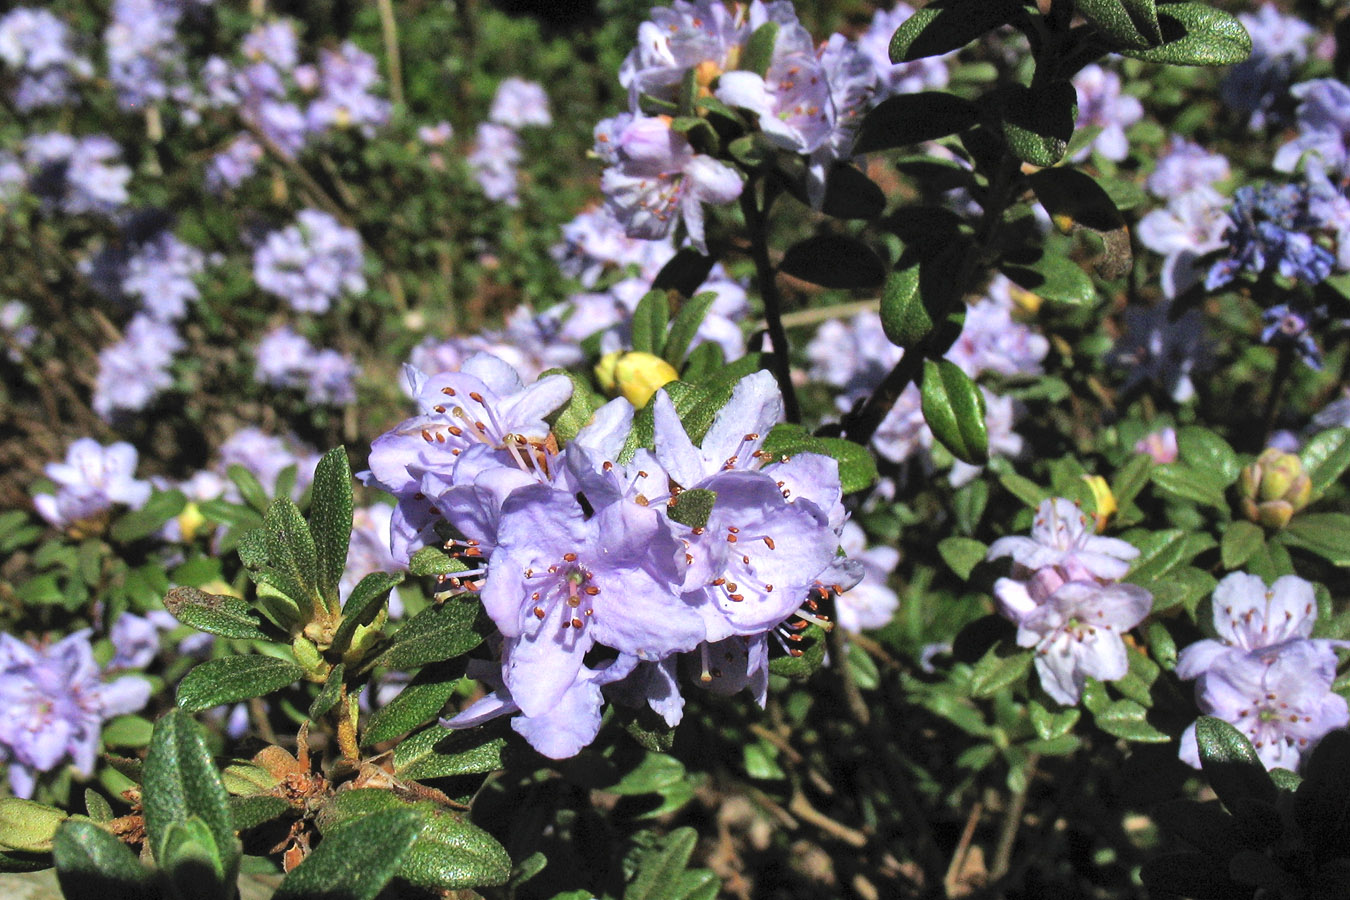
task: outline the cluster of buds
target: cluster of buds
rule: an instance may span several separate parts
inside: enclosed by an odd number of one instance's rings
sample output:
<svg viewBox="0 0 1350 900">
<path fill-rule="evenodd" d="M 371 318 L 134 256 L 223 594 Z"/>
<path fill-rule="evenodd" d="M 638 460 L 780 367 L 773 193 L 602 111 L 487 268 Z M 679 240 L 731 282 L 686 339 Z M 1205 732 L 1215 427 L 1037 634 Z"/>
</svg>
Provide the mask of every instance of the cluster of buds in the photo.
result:
<svg viewBox="0 0 1350 900">
<path fill-rule="evenodd" d="M 1294 514 L 1306 507 L 1311 498 L 1312 485 L 1309 476 L 1304 472 L 1301 460 L 1297 455 L 1283 452 L 1275 448 L 1267 448 L 1253 463 L 1243 468 L 1239 481 L 1241 511 L 1250 521 L 1272 529 L 1282 529 L 1288 524 Z"/>
</svg>

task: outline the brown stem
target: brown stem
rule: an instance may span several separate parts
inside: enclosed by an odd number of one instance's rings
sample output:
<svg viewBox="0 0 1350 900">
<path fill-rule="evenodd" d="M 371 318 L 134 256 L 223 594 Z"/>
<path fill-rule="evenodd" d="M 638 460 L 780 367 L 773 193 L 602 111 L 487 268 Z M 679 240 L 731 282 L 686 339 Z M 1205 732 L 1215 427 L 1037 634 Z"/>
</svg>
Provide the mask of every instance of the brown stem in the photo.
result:
<svg viewBox="0 0 1350 900">
<path fill-rule="evenodd" d="M 764 207 L 761 212 L 755 201 L 755 186 L 752 181 L 741 194 L 741 206 L 749 233 L 751 255 L 756 267 L 758 287 L 765 309 L 765 321 L 773 350 L 774 372 L 783 396 L 787 421 L 794 423 L 801 422 L 800 408 L 791 377 L 788 340 L 783 324 L 781 298 L 778 292 L 775 272 L 768 255 L 767 238 L 767 219 L 774 197 L 774 192 L 769 184 L 764 184 Z"/>
</svg>

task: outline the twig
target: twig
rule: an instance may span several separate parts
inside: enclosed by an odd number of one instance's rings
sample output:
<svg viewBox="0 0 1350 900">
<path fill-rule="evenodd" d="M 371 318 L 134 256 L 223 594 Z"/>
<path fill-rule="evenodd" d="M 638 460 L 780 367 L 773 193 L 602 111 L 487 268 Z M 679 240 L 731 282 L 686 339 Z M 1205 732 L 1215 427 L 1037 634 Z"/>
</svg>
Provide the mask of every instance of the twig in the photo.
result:
<svg viewBox="0 0 1350 900">
<path fill-rule="evenodd" d="M 796 792 L 788 804 L 788 811 L 799 818 L 851 846 L 859 848 L 866 846 L 870 840 L 865 833 L 832 819 L 814 808 L 802 793 Z"/>
<path fill-rule="evenodd" d="M 767 240 L 767 215 L 774 198 L 774 192 L 767 183 L 764 188 L 764 210 L 760 210 L 755 201 L 753 184 L 741 193 L 741 206 L 749 231 L 751 255 L 756 267 L 758 286 L 765 309 L 765 320 L 773 351 L 775 376 L 783 395 L 786 420 L 794 424 L 801 421 L 799 404 L 791 378 L 788 339 L 783 325 L 781 301 L 776 282 L 776 274 L 768 255 Z"/>
<path fill-rule="evenodd" d="M 953 896 L 955 892 L 953 888 L 957 878 L 964 867 L 975 831 L 983 812 L 983 806 L 982 802 L 977 801 L 972 808 L 962 832 L 943 881 L 944 888 L 949 896 Z"/>
<path fill-rule="evenodd" d="M 397 22 L 391 0 L 377 0 L 389 72 L 390 95 L 393 103 L 400 107 L 404 105 L 404 92 L 400 53 L 398 39 Z"/>
<path fill-rule="evenodd" d="M 1021 825 L 1031 785 L 1040 755 L 1033 753 L 1028 756 L 1024 771 L 1024 778 L 1022 786 L 1012 797 L 1012 801 L 1004 816 L 1003 822 L 989 875 L 991 881 L 1000 880 L 1009 870 L 1012 853 Z"/>
</svg>

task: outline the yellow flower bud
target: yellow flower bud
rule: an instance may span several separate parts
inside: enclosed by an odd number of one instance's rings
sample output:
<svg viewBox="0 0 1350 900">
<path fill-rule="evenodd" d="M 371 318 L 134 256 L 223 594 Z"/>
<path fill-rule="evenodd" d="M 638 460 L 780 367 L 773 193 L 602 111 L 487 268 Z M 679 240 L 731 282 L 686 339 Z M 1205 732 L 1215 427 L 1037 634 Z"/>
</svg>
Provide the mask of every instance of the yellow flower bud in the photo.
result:
<svg viewBox="0 0 1350 900">
<path fill-rule="evenodd" d="M 598 381 L 608 394 L 620 394 L 637 408 L 643 408 L 660 387 L 678 378 L 678 372 L 666 361 L 650 353 L 634 351 L 624 352 L 618 351 L 604 356 L 597 365 L 595 370 Z"/>
<path fill-rule="evenodd" d="M 1095 505 L 1095 530 L 1099 534 L 1104 532 L 1110 519 L 1119 509 L 1113 493 L 1105 479 L 1098 475 L 1083 475 L 1082 477 L 1091 491 Z"/>
<path fill-rule="evenodd" d="M 1311 482 L 1297 455 L 1285 453 L 1275 448 L 1267 448 L 1256 460 L 1241 471 L 1239 481 L 1240 504 L 1243 514 L 1250 520 L 1270 529 L 1280 529 L 1286 526 L 1294 514 L 1304 508 L 1311 499 Z"/>
<path fill-rule="evenodd" d="M 208 521 L 195 502 L 189 501 L 177 518 L 182 539 L 185 543 L 192 541 L 202 526 Z"/>
</svg>

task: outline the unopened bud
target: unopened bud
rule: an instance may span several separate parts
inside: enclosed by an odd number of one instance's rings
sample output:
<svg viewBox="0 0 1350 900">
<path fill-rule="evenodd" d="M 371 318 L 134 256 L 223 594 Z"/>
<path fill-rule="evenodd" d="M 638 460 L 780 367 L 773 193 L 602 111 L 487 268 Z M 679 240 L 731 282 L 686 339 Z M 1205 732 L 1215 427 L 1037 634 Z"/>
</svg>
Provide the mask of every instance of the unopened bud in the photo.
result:
<svg viewBox="0 0 1350 900">
<path fill-rule="evenodd" d="M 603 357 L 594 369 L 602 387 L 607 393 L 623 395 L 636 408 L 644 408 L 655 392 L 666 384 L 678 379 L 678 372 L 666 361 L 652 354 L 638 351 L 616 351 Z"/>
<path fill-rule="evenodd" d="M 182 539 L 185 543 L 192 541 L 202 526 L 208 522 L 207 518 L 203 515 L 195 502 L 189 501 L 177 518 Z"/>
<path fill-rule="evenodd" d="M 1098 475 L 1082 475 L 1092 494 L 1095 506 L 1095 530 L 1099 534 L 1104 532 L 1110 519 L 1118 510 L 1118 505 L 1113 493 L 1105 479 Z"/>
<path fill-rule="evenodd" d="M 323 658 L 318 648 L 314 642 L 302 636 L 296 636 L 292 642 L 292 650 L 297 663 L 305 670 L 308 679 L 322 681 L 327 675 L 330 668 Z"/>
<path fill-rule="evenodd" d="M 1243 514 L 1250 520 L 1271 529 L 1283 529 L 1295 514 L 1307 505 L 1311 497 L 1311 482 L 1298 456 L 1268 447 L 1254 462 L 1243 469 L 1239 480 L 1240 500 Z"/>
</svg>

